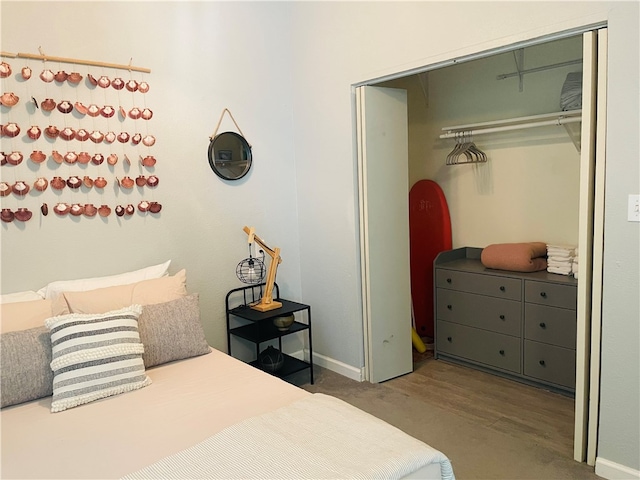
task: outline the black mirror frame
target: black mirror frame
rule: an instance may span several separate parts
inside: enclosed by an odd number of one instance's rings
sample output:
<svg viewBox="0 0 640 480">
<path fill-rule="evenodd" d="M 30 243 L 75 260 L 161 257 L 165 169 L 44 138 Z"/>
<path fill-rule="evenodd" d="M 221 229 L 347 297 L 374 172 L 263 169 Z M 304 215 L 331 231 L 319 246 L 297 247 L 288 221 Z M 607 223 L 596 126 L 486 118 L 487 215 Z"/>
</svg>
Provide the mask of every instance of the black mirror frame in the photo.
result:
<svg viewBox="0 0 640 480">
<path fill-rule="evenodd" d="M 216 175 L 224 180 L 234 181 L 243 178 L 250 171 L 252 164 L 252 153 L 251 146 L 242 135 L 231 131 L 218 134 L 210 140 L 208 151 L 208 159 L 210 167 Z M 222 173 L 215 164 L 216 159 L 214 145 L 217 139 L 223 135 L 232 135 L 238 138 L 241 143 L 243 149 L 248 153 L 247 158 L 248 164 L 242 175 L 235 177 L 230 177 Z"/>
</svg>

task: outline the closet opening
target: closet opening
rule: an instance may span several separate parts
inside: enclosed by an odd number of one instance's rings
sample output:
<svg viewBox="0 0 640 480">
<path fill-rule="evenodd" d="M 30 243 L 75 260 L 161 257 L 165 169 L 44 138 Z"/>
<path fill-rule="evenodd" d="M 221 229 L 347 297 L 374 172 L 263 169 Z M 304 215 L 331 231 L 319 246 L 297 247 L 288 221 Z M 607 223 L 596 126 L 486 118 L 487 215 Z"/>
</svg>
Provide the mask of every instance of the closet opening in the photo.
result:
<svg viewBox="0 0 640 480">
<path fill-rule="evenodd" d="M 597 74 L 591 75 L 591 68 L 597 73 L 597 33 L 584 31 L 559 33 L 550 39 L 540 39 L 479 54 L 474 58 L 456 59 L 416 71 L 365 82 L 357 86 L 357 122 L 363 283 L 366 372 L 370 381 L 384 381 L 374 370 L 387 361 L 376 344 L 384 340 L 376 332 L 388 327 L 387 320 L 376 317 L 378 292 L 404 284 L 393 277 L 381 282 L 378 273 L 389 267 L 378 260 L 381 252 L 390 252 L 375 224 L 379 204 L 397 202 L 397 208 L 408 214 L 407 194 L 416 183 L 427 179 L 436 183 L 444 193 L 449 214 L 453 250 L 467 247 L 479 249 L 498 243 L 538 242 L 579 248 L 579 281 L 568 275 L 576 287 L 582 281 L 582 291 L 578 295 L 577 316 L 591 320 L 591 252 L 594 224 L 594 180 L 598 167 L 585 165 L 585 156 L 594 156 Z M 597 414 L 597 376 L 589 380 L 590 324 L 580 326 L 576 317 L 576 384 L 554 390 L 567 394 L 575 387 L 574 459 L 582 461 L 586 458 L 588 422 L 590 449 L 588 464 L 595 461 Z M 393 104 L 406 101 L 406 157 L 400 148 L 385 159 L 389 165 L 380 166 L 372 153 L 378 149 L 372 137 L 383 130 L 386 137 L 392 127 L 378 124 L 385 108 L 376 112 L 364 89 L 372 87 Z M 422 308 L 427 318 L 413 324 L 427 346 L 435 342 L 436 318 L 433 281 L 425 295 L 430 298 Z M 606 36 L 601 35 L 600 72 L 606 82 Z M 409 243 L 409 229 L 392 235 L 389 246 Z M 523 330 L 517 334 L 521 354 L 517 364 L 521 374 L 526 340 Z M 387 378 L 408 373 L 405 352 L 398 366 Z M 389 176 L 404 176 L 404 187 L 388 188 Z M 473 359 L 468 364 L 484 368 L 483 363 Z M 409 299 L 413 311 L 421 300 Z M 586 46 L 592 34 L 595 51 Z M 602 246 L 593 241 L 595 256 Z M 600 356 L 596 348 L 591 369 Z M 527 380 L 506 374 L 515 381 Z M 589 406 L 589 388 L 594 398 Z M 410 341 L 403 347 L 411 352 Z M 594 300 L 594 316 L 599 305 Z M 524 303 L 520 314 L 524 323 Z"/>
</svg>

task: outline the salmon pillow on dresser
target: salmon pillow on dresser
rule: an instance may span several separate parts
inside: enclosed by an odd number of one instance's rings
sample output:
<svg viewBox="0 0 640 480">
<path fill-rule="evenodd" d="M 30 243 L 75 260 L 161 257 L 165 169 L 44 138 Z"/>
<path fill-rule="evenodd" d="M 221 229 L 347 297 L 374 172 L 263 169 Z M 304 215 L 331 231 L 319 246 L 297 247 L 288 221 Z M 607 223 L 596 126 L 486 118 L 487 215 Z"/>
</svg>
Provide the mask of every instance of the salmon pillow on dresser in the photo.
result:
<svg viewBox="0 0 640 480">
<path fill-rule="evenodd" d="M 484 248 L 481 253 L 481 261 L 484 266 L 488 268 L 512 271 L 525 272 L 533 272 L 547 269 L 546 248 L 546 243 L 540 242 L 523 242 L 521 243 L 513 243 L 493 244 Z"/>
</svg>

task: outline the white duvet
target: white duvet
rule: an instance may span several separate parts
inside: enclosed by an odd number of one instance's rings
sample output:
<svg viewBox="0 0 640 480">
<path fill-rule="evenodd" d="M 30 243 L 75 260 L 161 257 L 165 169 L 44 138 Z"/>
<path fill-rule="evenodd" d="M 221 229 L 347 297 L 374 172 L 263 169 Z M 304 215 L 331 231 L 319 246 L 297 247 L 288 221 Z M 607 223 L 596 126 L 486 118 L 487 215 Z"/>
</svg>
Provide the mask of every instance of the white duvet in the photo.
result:
<svg viewBox="0 0 640 480">
<path fill-rule="evenodd" d="M 401 478 L 433 463 L 439 463 L 441 478 L 454 479 L 449 460 L 440 452 L 382 421 L 336 398 L 320 394 L 314 394 L 285 407 L 244 421 L 227 428 L 202 442 L 130 475 L 125 476 L 125 480 L 204 478 L 227 479 L 346 479 Z"/>
</svg>

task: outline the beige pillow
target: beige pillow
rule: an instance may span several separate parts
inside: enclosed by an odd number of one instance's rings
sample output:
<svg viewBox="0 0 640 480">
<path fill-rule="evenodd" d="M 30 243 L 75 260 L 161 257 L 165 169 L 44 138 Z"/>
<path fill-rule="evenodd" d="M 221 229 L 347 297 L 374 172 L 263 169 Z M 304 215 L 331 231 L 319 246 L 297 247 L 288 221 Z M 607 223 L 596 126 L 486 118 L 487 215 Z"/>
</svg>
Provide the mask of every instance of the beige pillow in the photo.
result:
<svg viewBox="0 0 640 480">
<path fill-rule="evenodd" d="M 132 296 L 134 284 L 129 285 L 121 285 L 80 292 L 64 292 L 54 300 L 53 307 L 54 316 L 64 315 L 71 313 L 79 313 L 86 314 L 103 313 L 123 308 L 132 305 Z"/>
<path fill-rule="evenodd" d="M 186 282 L 186 270 L 184 269 L 171 276 L 148 280 L 136 283 L 133 287 L 132 303 L 143 305 L 147 305 L 163 303 L 183 297 L 187 295 Z"/>
<path fill-rule="evenodd" d="M 44 320 L 52 316 L 52 301 L 42 299 L 37 300 L 4 304 L 0 305 L 1 311 L 0 324 L 2 333 L 18 331 L 44 326 Z"/>
<path fill-rule="evenodd" d="M 54 302 L 53 309 L 54 316 L 72 313 L 103 313 L 129 306 L 133 304 L 145 305 L 162 303 L 186 296 L 186 270 L 183 269 L 175 275 L 142 281 L 134 284 L 116 286 L 81 292 L 65 292 Z"/>
</svg>

